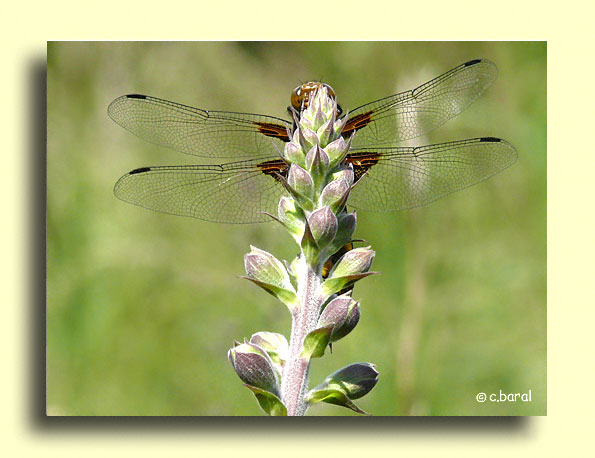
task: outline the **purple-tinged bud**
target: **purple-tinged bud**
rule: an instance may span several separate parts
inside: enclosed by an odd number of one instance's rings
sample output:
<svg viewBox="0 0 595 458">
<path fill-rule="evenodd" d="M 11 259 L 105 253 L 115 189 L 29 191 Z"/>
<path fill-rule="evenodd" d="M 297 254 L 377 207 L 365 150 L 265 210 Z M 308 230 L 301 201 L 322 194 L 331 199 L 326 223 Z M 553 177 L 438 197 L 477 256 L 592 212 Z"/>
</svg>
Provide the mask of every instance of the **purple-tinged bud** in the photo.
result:
<svg viewBox="0 0 595 458">
<path fill-rule="evenodd" d="M 294 163 L 303 166 L 304 164 L 304 154 L 299 144 L 292 141 L 287 143 L 286 144 L 284 150 L 284 158 L 290 163 Z"/>
<path fill-rule="evenodd" d="M 314 107 L 315 109 L 312 120 L 312 124 L 311 128 L 315 131 L 316 131 L 324 124 L 327 119 L 327 118 L 323 112 L 322 108 L 320 103 L 316 103 Z"/>
<path fill-rule="evenodd" d="M 349 117 L 349 113 L 347 111 L 341 118 L 336 120 L 334 126 L 334 131 L 341 134 Z"/>
<path fill-rule="evenodd" d="M 348 295 L 341 295 L 332 300 L 325 308 L 319 318 L 317 327 L 323 327 L 332 324 L 334 325 L 330 338 L 331 342 L 337 341 L 351 332 L 357 324 L 360 318 L 360 310 L 359 303 L 354 300 Z"/>
<path fill-rule="evenodd" d="M 305 170 L 297 164 L 291 164 L 288 176 L 287 181 L 290 187 L 294 189 L 297 193 L 306 198 L 310 200 L 313 194 L 314 184 L 311 175 Z"/>
<path fill-rule="evenodd" d="M 309 151 L 314 145 L 318 144 L 318 139 L 315 132 L 311 129 L 306 126 L 302 126 L 300 123 L 300 126 L 296 129 L 298 142 L 301 147 L 303 151 Z"/>
<path fill-rule="evenodd" d="M 310 149 L 306 156 L 305 163 L 306 167 L 310 172 L 313 179 L 315 183 L 319 183 L 325 178 L 329 168 L 329 158 L 327 154 L 317 145 L 316 145 Z"/>
<path fill-rule="evenodd" d="M 324 248 L 332 242 L 337 232 L 338 224 L 336 216 L 328 206 L 320 208 L 313 212 L 308 219 L 312 235 L 317 244 L 320 249 Z"/>
<path fill-rule="evenodd" d="M 266 251 L 251 246 L 251 252 L 244 256 L 245 266 L 246 271 L 249 278 L 268 285 L 273 285 L 291 291 L 295 290 L 291 284 L 288 272 L 282 262 Z"/>
<path fill-rule="evenodd" d="M 354 184 L 354 173 L 352 164 L 348 164 L 347 166 L 343 166 L 340 170 L 332 174 L 332 180 L 344 179 L 350 187 Z"/>
<path fill-rule="evenodd" d="M 374 388 L 378 381 L 378 377 L 379 373 L 376 369 L 374 364 L 368 363 L 354 363 L 339 370 L 328 376 L 321 385 L 326 385 L 326 387 L 340 390 L 351 400 L 357 399 L 362 397 Z"/>
<path fill-rule="evenodd" d="M 353 180 L 353 171 L 349 169 L 345 169 L 334 175 L 336 178 L 326 185 L 321 194 L 320 200 L 320 204 L 330 206 L 333 211 L 337 212 L 346 204 Z"/>
<path fill-rule="evenodd" d="M 331 168 L 341 163 L 345 158 L 349 150 L 349 146 L 342 136 L 341 136 L 327 145 L 324 149 L 330 158 Z"/>
<path fill-rule="evenodd" d="M 273 362 L 265 350 L 258 346 L 250 343 L 244 343 L 231 348 L 228 352 L 228 358 L 232 366 L 242 381 L 248 385 L 262 389 L 279 396 L 279 388 L 280 382 L 279 375 L 274 366 Z"/>
<path fill-rule="evenodd" d="M 338 228 L 336 236 L 332 243 L 328 248 L 328 253 L 335 253 L 351 240 L 356 228 L 356 224 L 357 220 L 355 212 L 349 213 L 342 212 L 337 216 L 338 224 Z"/>
<path fill-rule="evenodd" d="M 256 345 L 265 350 L 277 368 L 280 373 L 287 360 L 289 348 L 288 341 L 282 334 L 262 331 L 252 335 L 249 342 Z"/>
<path fill-rule="evenodd" d="M 334 278 L 346 277 L 367 272 L 368 272 L 370 268 L 375 255 L 375 252 L 368 247 L 363 247 L 359 248 L 356 248 L 349 251 L 335 264 L 329 275 L 329 279 Z"/>
<path fill-rule="evenodd" d="M 323 124 L 320 127 L 317 131 L 317 135 L 319 139 L 320 145 L 325 148 L 331 141 L 335 139 L 334 122 L 334 116 L 330 119 L 329 119 Z"/>
</svg>

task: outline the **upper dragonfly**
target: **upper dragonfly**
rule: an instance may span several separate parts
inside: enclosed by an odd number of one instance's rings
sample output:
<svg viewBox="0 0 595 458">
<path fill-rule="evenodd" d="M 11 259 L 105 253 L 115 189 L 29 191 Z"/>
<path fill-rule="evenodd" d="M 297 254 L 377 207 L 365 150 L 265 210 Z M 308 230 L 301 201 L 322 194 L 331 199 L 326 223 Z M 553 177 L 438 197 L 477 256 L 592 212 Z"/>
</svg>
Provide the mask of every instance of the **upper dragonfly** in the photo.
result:
<svg viewBox="0 0 595 458">
<path fill-rule="evenodd" d="M 114 188 L 115 195 L 122 200 L 157 211 L 225 223 L 250 223 L 271 220 L 264 212 L 275 214 L 279 199 L 284 191 L 279 175 L 286 177 L 290 166 L 278 154 L 288 140 L 293 128 L 292 121 L 266 115 L 204 110 L 144 95 L 132 94 L 117 98 L 108 107 L 109 116 L 116 122 L 136 135 L 149 141 L 187 154 L 209 158 L 243 159 L 218 165 L 193 165 L 146 167 L 135 169 L 119 179 Z M 488 60 L 477 59 L 462 64 L 416 88 L 368 103 L 348 112 L 342 136 L 352 138 L 352 147 L 345 160 L 353 166 L 357 185 L 352 190 L 348 204 L 358 210 L 389 211 L 405 209 L 423 205 L 484 180 L 514 163 L 517 157 L 516 149 L 503 139 L 484 137 L 417 147 L 397 147 L 395 143 L 420 136 L 438 127 L 468 107 L 490 86 L 497 76 L 496 66 Z M 299 114 L 310 93 L 323 83 L 309 82 L 296 88 L 291 95 L 292 108 Z M 332 87 L 325 85 L 333 97 Z"/>
</svg>

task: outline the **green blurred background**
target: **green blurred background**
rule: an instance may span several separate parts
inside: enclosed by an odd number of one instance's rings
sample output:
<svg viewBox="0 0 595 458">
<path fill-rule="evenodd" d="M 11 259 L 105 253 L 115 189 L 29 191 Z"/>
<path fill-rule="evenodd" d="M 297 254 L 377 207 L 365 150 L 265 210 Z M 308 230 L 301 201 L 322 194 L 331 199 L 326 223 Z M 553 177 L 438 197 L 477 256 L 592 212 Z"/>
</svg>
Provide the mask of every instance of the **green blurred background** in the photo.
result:
<svg viewBox="0 0 595 458">
<path fill-rule="evenodd" d="M 242 385 L 225 356 L 232 343 L 263 329 L 289 334 L 290 316 L 280 303 L 237 276 L 243 275 L 243 256 L 252 244 L 289 260 L 296 254 L 296 246 L 276 225 L 221 225 L 151 212 L 116 200 L 111 187 L 123 173 L 140 166 L 200 163 L 199 159 L 149 144 L 110 121 L 105 110 L 112 99 L 127 93 L 143 93 L 207 109 L 263 113 L 283 117 L 291 90 L 302 81 L 319 78 L 332 85 L 344 110 L 414 87 L 469 59 L 488 58 L 496 63 L 500 72 L 495 84 L 471 107 L 441 128 L 410 144 L 424 144 L 482 136 L 499 136 L 513 143 L 519 151 L 519 162 L 490 180 L 421 208 L 397 213 L 359 213 L 357 237 L 367 239 L 377 252 L 374 269 L 383 273 L 358 283 L 353 295 L 362 302 L 362 319 L 354 332 L 334 346 L 334 353 L 312 363 L 311 386 L 331 372 L 354 361 L 375 362 L 381 375 L 377 387 L 357 404 L 375 415 L 545 415 L 546 407 L 546 43 L 501 42 L 405 43 L 372 42 L 316 43 L 67 43 L 48 44 L 47 330 L 47 409 L 49 415 L 262 415 L 254 397 Z M 478 403 L 475 397 L 478 392 L 493 393 L 532 393 L 532 402 Z M 315 405 L 309 415 L 352 415 L 350 411 L 335 406 Z"/>
</svg>

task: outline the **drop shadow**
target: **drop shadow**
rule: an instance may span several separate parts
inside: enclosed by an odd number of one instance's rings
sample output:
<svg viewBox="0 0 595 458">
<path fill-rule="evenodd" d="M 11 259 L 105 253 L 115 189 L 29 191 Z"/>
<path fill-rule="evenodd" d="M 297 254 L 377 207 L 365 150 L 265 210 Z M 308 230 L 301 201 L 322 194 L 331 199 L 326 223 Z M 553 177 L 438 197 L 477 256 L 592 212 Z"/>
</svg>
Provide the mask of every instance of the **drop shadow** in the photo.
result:
<svg viewBox="0 0 595 458">
<path fill-rule="evenodd" d="M 32 429 L 41 433 L 59 432 L 77 435 L 93 433 L 115 435 L 146 434 L 199 434 L 204 431 L 211 435 L 228 434 L 235 429 L 237 434 L 261 433 L 264 425 L 268 432 L 295 434 L 296 430 L 317 433 L 321 431 L 343 434 L 353 431 L 362 434 L 387 436 L 406 433 L 410 435 L 431 433 L 448 435 L 465 434 L 485 434 L 509 436 L 529 436 L 530 430 L 530 417 L 312 417 L 289 419 L 279 419 L 267 417 L 154 417 L 142 416 L 117 417 L 109 416 L 88 417 L 66 416 L 47 416 L 46 411 L 46 372 L 47 368 L 46 357 L 46 281 L 47 267 L 46 250 L 47 168 L 47 60 L 45 56 L 30 59 L 28 74 L 29 99 L 27 104 L 28 112 L 28 153 L 27 176 L 30 187 L 28 247 L 29 270 L 25 278 L 29 278 L 28 317 L 26 332 L 29 360 L 28 412 Z"/>
<path fill-rule="evenodd" d="M 24 143 L 27 147 L 26 179 L 28 206 L 28 232 L 26 236 L 28 251 L 26 258 L 28 262 L 25 285 L 28 302 L 27 306 L 28 318 L 25 331 L 27 352 L 29 356 L 28 389 L 28 411 L 34 425 L 39 425 L 46 417 L 45 407 L 46 403 L 46 253 L 47 170 L 47 60 L 45 56 L 32 56 L 27 64 L 28 72 L 27 91 L 29 99 L 26 103 L 26 138 Z"/>
</svg>

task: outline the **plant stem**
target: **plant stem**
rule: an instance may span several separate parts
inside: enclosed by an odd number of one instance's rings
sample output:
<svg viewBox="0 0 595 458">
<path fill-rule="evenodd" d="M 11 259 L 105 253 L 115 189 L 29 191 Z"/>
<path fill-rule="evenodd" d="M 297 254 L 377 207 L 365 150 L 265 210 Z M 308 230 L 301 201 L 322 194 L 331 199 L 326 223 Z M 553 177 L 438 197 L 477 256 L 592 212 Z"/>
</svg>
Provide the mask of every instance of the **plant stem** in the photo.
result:
<svg viewBox="0 0 595 458">
<path fill-rule="evenodd" d="M 308 382 L 310 359 L 301 357 L 304 339 L 309 332 L 313 331 L 316 327 L 322 304 L 322 299 L 320 292 L 321 277 L 314 268 L 307 263 L 304 253 L 300 257 L 297 274 L 298 282 L 298 295 L 300 306 L 293 315 L 289 351 L 289 357 L 283 374 L 282 393 L 282 399 L 287 408 L 287 416 L 304 416 L 307 406 L 304 400 Z"/>
</svg>

